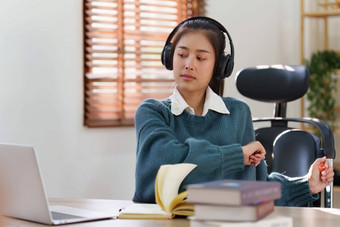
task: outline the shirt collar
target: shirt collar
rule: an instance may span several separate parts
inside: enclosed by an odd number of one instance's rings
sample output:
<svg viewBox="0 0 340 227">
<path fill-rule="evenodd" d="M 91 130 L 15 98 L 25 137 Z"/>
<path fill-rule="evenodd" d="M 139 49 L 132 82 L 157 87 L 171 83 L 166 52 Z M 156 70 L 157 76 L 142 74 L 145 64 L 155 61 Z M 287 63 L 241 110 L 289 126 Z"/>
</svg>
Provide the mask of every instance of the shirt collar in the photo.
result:
<svg viewBox="0 0 340 227">
<path fill-rule="evenodd" d="M 208 87 L 206 91 L 206 96 L 202 116 L 206 115 L 209 110 L 209 109 L 223 114 L 228 114 L 230 113 L 226 106 L 221 97 L 214 93 L 210 87 Z M 190 113 L 191 114 L 195 114 L 194 109 L 188 105 L 178 90 L 176 86 L 174 90 L 174 91 L 171 97 L 170 96 L 171 104 L 171 112 L 175 115 L 177 116 L 181 114 L 184 110 Z"/>
</svg>

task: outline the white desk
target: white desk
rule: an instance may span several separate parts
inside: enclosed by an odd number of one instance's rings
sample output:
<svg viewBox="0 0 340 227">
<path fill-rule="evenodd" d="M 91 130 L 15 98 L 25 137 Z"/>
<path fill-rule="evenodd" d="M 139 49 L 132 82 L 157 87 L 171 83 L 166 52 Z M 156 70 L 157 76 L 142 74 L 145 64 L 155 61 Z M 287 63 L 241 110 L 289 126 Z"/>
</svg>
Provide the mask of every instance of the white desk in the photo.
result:
<svg viewBox="0 0 340 227">
<path fill-rule="evenodd" d="M 275 207 L 275 213 L 281 214 L 287 216 L 293 217 L 294 227 L 340 227 L 340 209 L 320 208 L 281 207 Z M 179 227 L 190 227 L 190 221 L 185 218 L 176 218 L 172 220 L 138 220 L 116 219 L 112 219 L 93 222 L 79 223 L 75 224 L 63 225 L 60 227 L 67 227 L 71 226 L 76 227 L 95 227 L 99 226 L 104 227 L 114 226 L 131 227 L 168 227 L 172 226 Z M 131 201 L 123 200 L 107 200 L 85 199 L 50 199 L 50 203 L 53 205 L 61 204 L 80 208 L 111 212 L 118 215 L 118 210 L 131 204 Z M 3 217 L 1 221 L 2 223 L 1 227 L 5 226 L 16 227 L 42 227 L 47 225 L 6 217 Z"/>
</svg>

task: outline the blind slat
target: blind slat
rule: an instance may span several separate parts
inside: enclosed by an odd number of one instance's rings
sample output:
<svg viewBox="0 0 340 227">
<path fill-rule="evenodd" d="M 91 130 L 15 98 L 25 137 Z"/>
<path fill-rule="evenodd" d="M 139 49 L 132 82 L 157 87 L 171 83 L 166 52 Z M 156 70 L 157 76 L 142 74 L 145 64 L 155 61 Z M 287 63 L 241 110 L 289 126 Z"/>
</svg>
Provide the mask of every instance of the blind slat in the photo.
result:
<svg viewBox="0 0 340 227">
<path fill-rule="evenodd" d="M 105 4 L 97 5 L 89 3 L 85 3 L 85 4 L 88 9 L 95 10 L 101 10 L 99 9 L 108 10 L 120 10 L 117 5 L 118 4 Z"/>
<path fill-rule="evenodd" d="M 165 21 L 166 20 L 162 21 L 161 20 L 156 22 L 156 21 L 148 19 L 144 19 L 146 20 L 140 20 L 140 22 L 136 21 L 130 21 L 124 22 L 124 25 L 127 26 L 146 27 L 144 28 L 151 27 L 167 28 L 171 28 L 175 27 L 172 25 L 175 23 L 171 23 L 169 20 Z M 117 22 L 115 21 L 110 21 L 94 19 L 87 19 L 87 22 L 90 23 L 96 24 L 97 26 L 102 25 L 109 25 L 118 26 Z M 89 27 L 89 29 L 92 28 L 94 27 Z"/>
<path fill-rule="evenodd" d="M 143 83 L 141 82 L 150 83 L 154 82 L 159 83 L 172 83 L 175 81 L 172 79 L 159 79 L 161 78 L 153 79 L 147 79 L 138 78 L 134 79 L 125 79 L 124 82 L 132 82 Z M 90 86 L 92 83 L 101 82 L 116 82 L 119 80 L 110 78 L 98 79 L 87 79 L 86 77 L 86 86 Z"/>
<path fill-rule="evenodd" d="M 158 55 L 160 56 L 161 50 L 159 50 L 154 52 L 146 51 L 124 51 L 124 54 L 130 54 L 143 55 L 141 54 L 148 55 Z M 120 53 L 120 50 L 105 50 L 100 49 L 86 48 L 88 54 L 95 53 Z M 158 58 L 160 59 L 160 57 Z"/>
<path fill-rule="evenodd" d="M 163 32 L 156 35 L 157 34 L 152 34 L 144 32 L 138 32 L 140 33 L 134 32 L 129 32 L 128 34 L 124 34 L 123 37 L 125 39 L 133 39 L 137 41 L 140 40 L 145 40 L 162 41 L 164 42 L 167 37 L 168 33 L 165 33 Z M 96 33 L 86 32 L 85 35 L 90 38 L 116 38 L 118 37 L 118 33 L 117 32 L 113 33 Z"/>
</svg>

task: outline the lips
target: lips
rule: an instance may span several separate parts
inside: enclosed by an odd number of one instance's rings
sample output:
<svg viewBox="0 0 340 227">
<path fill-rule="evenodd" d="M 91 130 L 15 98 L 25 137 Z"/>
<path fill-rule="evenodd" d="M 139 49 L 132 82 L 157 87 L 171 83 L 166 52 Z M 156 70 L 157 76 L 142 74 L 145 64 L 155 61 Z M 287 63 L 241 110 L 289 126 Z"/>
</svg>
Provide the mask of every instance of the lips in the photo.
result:
<svg viewBox="0 0 340 227">
<path fill-rule="evenodd" d="M 186 80 L 192 80 L 197 79 L 195 77 L 187 74 L 182 74 L 181 77 Z"/>
</svg>

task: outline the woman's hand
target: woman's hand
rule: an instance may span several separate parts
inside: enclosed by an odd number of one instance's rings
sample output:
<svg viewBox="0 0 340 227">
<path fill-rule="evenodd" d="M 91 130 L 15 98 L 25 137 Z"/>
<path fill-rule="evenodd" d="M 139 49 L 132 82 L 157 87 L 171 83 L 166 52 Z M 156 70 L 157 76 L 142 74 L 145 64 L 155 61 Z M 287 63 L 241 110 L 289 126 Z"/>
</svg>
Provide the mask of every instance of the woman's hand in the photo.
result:
<svg viewBox="0 0 340 227">
<path fill-rule="evenodd" d="M 254 141 L 242 147 L 244 158 L 244 165 L 252 165 L 256 167 L 261 161 L 261 160 L 265 158 L 266 151 L 265 150 L 261 143 L 257 141 Z"/>
<path fill-rule="evenodd" d="M 313 195 L 321 191 L 331 182 L 333 182 L 334 176 L 334 174 L 333 167 L 329 165 L 329 163 L 326 157 L 322 157 L 315 160 L 313 164 L 311 166 L 309 170 L 309 175 L 308 180 L 310 189 Z"/>
</svg>

